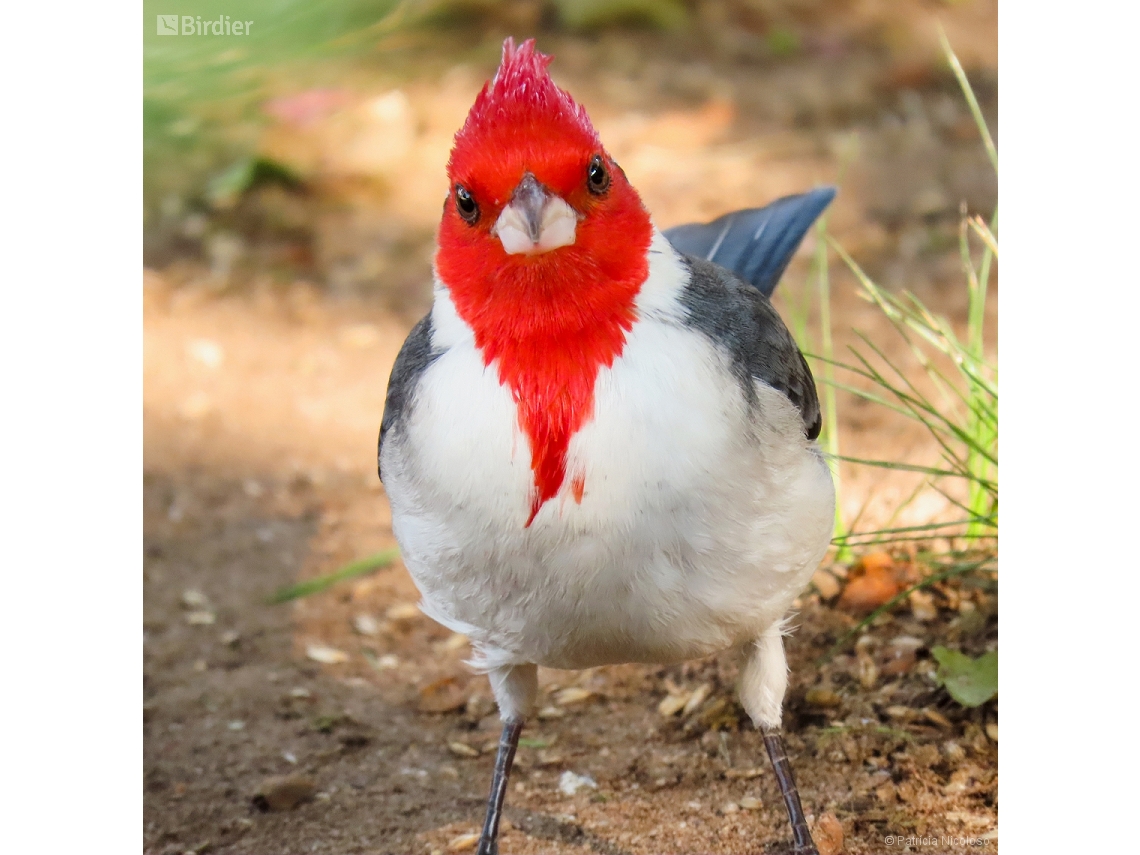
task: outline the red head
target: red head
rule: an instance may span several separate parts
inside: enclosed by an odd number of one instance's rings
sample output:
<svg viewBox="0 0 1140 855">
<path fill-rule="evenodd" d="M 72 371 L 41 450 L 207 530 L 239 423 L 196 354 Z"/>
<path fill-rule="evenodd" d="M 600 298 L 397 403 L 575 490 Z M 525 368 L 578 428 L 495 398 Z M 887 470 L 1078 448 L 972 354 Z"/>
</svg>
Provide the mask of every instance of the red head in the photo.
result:
<svg viewBox="0 0 1140 855">
<path fill-rule="evenodd" d="M 447 170 L 451 185 L 440 229 L 436 269 L 462 319 L 468 322 L 487 365 L 497 360 L 500 380 L 511 388 L 519 408 L 520 423 L 530 439 L 537 488 L 532 518 L 544 501 L 556 494 L 565 477 L 565 453 L 571 436 L 592 414 L 594 381 L 598 371 L 619 356 L 635 317 L 634 300 L 647 275 L 652 225 L 638 195 L 605 150 L 584 111 L 546 72 L 551 58 L 535 51 L 533 39 L 517 47 L 507 38 L 497 75 L 484 86 L 456 138 Z M 581 499 L 582 485 L 575 480 L 574 497 Z"/>
<path fill-rule="evenodd" d="M 647 249 L 651 236 L 650 220 L 637 194 L 604 149 L 584 110 L 551 79 L 546 69 L 552 58 L 537 52 L 531 39 L 517 48 L 509 37 L 504 44 L 501 64 L 493 80 L 484 85 L 455 140 L 447 170 L 451 185 L 440 230 L 437 269 L 448 286 L 488 289 L 508 278 L 522 286 L 545 280 L 561 271 L 577 280 L 583 267 L 599 268 L 611 279 L 625 279 L 639 272 L 644 279 L 645 268 L 630 264 Z"/>
</svg>

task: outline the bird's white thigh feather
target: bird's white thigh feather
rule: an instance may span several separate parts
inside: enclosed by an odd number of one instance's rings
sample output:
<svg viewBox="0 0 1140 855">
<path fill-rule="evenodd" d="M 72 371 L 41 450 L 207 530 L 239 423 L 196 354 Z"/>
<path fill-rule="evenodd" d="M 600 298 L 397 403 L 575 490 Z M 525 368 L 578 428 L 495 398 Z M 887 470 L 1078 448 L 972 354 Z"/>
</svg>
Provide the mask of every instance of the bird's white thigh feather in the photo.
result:
<svg viewBox="0 0 1140 855">
<path fill-rule="evenodd" d="M 501 719 L 505 722 L 513 722 L 522 721 L 530 717 L 533 712 L 537 696 L 537 666 L 533 664 L 525 664 L 493 668 L 488 673 L 493 693 L 498 705 Z"/>
<path fill-rule="evenodd" d="M 777 729 L 781 726 L 782 704 L 788 683 L 788 669 L 783 645 L 784 625 L 782 620 L 768 629 L 750 645 L 741 674 L 740 697 L 742 704 L 756 726 L 762 729 Z"/>
</svg>

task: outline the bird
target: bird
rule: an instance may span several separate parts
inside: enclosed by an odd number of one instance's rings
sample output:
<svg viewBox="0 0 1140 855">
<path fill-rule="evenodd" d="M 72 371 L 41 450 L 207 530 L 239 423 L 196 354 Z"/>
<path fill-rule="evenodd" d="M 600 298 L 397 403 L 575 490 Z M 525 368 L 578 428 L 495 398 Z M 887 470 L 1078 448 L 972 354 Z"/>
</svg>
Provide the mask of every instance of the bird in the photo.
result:
<svg viewBox="0 0 1140 855">
<path fill-rule="evenodd" d="M 780 714 L 789 676 L 784 646 L 790 608 L 824 557 L 833 532 L 835 490 L 829 465 L 818 444 L 822 415 L 811 370 L 768 297 L 807 230 L 836 193 L 827 187 L 704 223 L 661 232 L 582 108 L 549 74 L 550 57 L 508 37 L 496 75 L 483 86 L 454 140 L 433 265 L 433 306 L 405 339 L 388 381 L 378 447 L 378 471 L 390 503 L 393 532 L 428 617 L 471 640 L 473 667 L 487 674 L 503 724 L 477 854 L 495 855 L 507 783 L 522 728 L 537 706 L 537 668 L 582 669 L 617 663 L 678 663 L 737 647 L 743 654 L 739 692 L 742 706 L 762 735 L 788 812 L 796 855 L 816 852 L 783 742 Z"/>
</svg>

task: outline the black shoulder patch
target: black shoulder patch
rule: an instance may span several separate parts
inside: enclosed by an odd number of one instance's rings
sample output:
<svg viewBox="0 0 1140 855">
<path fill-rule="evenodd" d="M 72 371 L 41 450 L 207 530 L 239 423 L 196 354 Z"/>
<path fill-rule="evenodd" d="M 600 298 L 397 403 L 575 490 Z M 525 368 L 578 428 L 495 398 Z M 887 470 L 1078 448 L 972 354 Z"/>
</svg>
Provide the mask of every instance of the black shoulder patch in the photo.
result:
<svg viewBox="0 0 1140 855">
<path fill-rule="evenodd" d="M 759 380 L 784 394 L 800 410 L 807 439 L 817 439 L 821 429 L 821 413 L 813 377 L 807 363 L 776 310 L 764 295 L 723 268 L 711 262 L 686 255 L 684 259 L 690 271 L 690 279 L 679 298 L 688 311 L 688 323 L 706 336 L 729 355 L 733 372 L 749 402 L 755 403 L 754 381 Z"/>
<path fill-rule="evenodd" d="M 404 417 L 406 408 L 424 371 L 440 354 L 432 348 L 432 321 L 430 312 L 420 320 L 408 335 L 395 361 L 388 383 L 385 405 L 379 437 L 377 454 L 378 474 L 383 481 L 380 463 L 380 455 L 386 435 Z"/>
</svg>

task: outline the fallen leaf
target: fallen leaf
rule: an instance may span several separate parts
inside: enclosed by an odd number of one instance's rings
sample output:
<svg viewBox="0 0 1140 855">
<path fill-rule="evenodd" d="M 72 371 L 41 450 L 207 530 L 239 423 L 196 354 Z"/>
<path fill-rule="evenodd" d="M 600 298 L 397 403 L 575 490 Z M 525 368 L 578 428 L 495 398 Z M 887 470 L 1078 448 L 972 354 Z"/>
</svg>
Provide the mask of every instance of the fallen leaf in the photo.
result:
<svg viewBox="0 0 1140 855">
<path fill-rule="evenodd" d="M 589 690 L 579 687 L 569 687 L 558 692 L 554 699 L 557 704 L 565 706 L 582 702 L 592 697 L 595 694 Z"/>
<path fill-rule="evenodd" d="M 387 611 L 385 616 L 389 620 L 398 621 L 415 619 L 421 615 L 421 610 L 414 604 L 406 603 L 392 606 Z"/>
<path fill-rule="evenodd" d="M 473 833 L 468 833 L 453 838 L 447 845 L 447 851 L 452 852 L 462 852 L 474 848 L 479 839 L 479 834 Z"/>
<path fill-rule="evenodd" d="M 659 704 L 657 709 L 659 714 L 665 717 L 670 717 L 681 711 L 687 703 L 689 697 L 688 693 L 667 695 Z"/>
<path fill-rule="evenodd" d="M 755 767 L 747 769 L 729 769 L 725 771 L 725 777 L 729 779 L 749 779 L 757 777 L 763 774 L 763 769 L 759 767 Z"/>
<path fill-rule="evenodd" d="M 688 699 L 683 708 L 682 715 L 687 717 L 696 712 L 708 697 L 712 690 L 712 685 L 709 683 L 704 683 L 696 689 Z"/>
<path fill-rule="evenodd" d="M 964 654 L 941 646 L 937 646 L 931 649 L 932 656 L 939 663 L 936 678 L 938 684 L 943 686 L 954 699 L 965 707 L 976 707 L 996 696 L 998 691 L 998 651 L 990 651 L 975 659 Z"/>
<path fill-rule="evenodd" d="M 809 705 L 818 707 L 829 708 L 838 707 L 841 702 L 841 698 L 834 690 L 824 687 L 815 687 L 806 691 L 805 700 Z"/>
<path fill-rule="evenodd" d="M 953 727 L 953 723 L 942 714 L 936 710 L 931 708 L 924 708 L 923 713 L 927 720 L 940 727 L 948 729 Z"/>
<path fill-rule="evenodd" d="M 898 595 L 900 587 L 890 565 L 885 565 L 879 561 L 868 564 L 863 564 L 851 572 L 838 602 L 840 608 L 858 614 L 869 613 Z"/>
<path fill-rule="evenodd" d="M 820 855 L 838 855 L 843 847 L 844 835 L 842 825 L 833 813 L 825 813 L 819 818 L 814 829 L 813 838 Z"/>
<path fill-rule="evenodd" d="M 840 583 L 833 574 L 824 568 L 821 568 L 816 571 L 811 580 L 812 584 L 823 600 L 831 600 L 839 594 L 840 590 Z"/>
<path fill-rule="evenodd" d="M 451 753 L 457 756 L 467 758 L 471 758 L 479 756 L 479 751 L 463 742 L 453 741 L 448 743 L 448 748 Z"/>
<path fill-rule="evenodd" d="M 441 644 L 441 649 L 445 651 L 455 651 L 461 649 L 469 643 L 467 636 L 459 633 L 453 633 L 450 637 Z"/>
<path fill-rule="evenodd" d="M 421 689 L 417 708 L 422 712 L 435 713 L 443 713 L 455 711 L 465 706 L 467 698 L 466 687 L 455 677 L 447 677 L 431 683 Z"/>
</svg>

